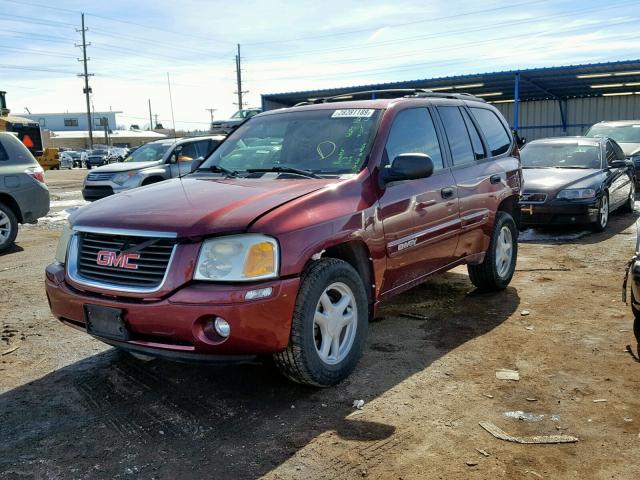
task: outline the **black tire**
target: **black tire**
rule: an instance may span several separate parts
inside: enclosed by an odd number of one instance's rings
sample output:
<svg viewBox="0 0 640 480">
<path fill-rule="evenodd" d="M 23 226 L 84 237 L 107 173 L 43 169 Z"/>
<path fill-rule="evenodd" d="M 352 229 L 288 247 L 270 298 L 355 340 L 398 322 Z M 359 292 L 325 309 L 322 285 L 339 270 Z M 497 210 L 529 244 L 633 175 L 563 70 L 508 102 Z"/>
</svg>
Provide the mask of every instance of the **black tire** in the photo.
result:
<svg viewBox="0 0 640 480">
<path fill-rule="evenodd" d="M 631 187 L 631 191 L 627 200 L 619 209 L 620 212 L 627 213 L 631 213 L 634 211 L 635 203 L 635 184 L 633 181 L 630 183 Z"/>
<path fill-rule="evenodd" d="M 15 214 L 12 209 L 5 204 L 0 201 L 0 212 L 2 212 L 1 219 L 5 219 L 8 221 L 8 236 L 3 239 L 0 235 L 0 254 L 7 250 L 11 248 L 14 244 L 18 231 L 18 222 Z M 7 225 L 2 225 L 0 228 L 6 228 Z"/>
<path fill-rule="evenodd" d="M 325 387 L 337 384 L 349 375 L 355 368 L 362 354 L 368 331 L 368 305 L 366 292 L 361 278 L 354 268 L 345 261 L 327 258 L 313 262 L 303 273 L 301 283 L 294 310 L 290 339 L 287 349 L 273 355 L 275 364 L 284 376 L 298 383 L 315 386 Z M 317 332 L 314 326 L 314 318 L 321 296 L 327 288 L 336 283 L 347 285 L 352 292 L 357 310 L 354 338 L 350 349 L 340 363 L 330 364 L 322 360 L 316 344 Z"/>
<path fill-rule="evenodd" d="M 640 310 L 636 309 L 634 305 L 636 301 L 632 288 L 631 290 L 631 309 L 634 316 L 633 332 L 636 339 L 638 345 L 640 346 Z"/>
<path fill-rule="evenodd" d="M 502 211 L 498 211 L 496 217 L 489 248 L 482 263 L 477 265 L 468 265 L 468 271 L 470 280 L 479 291 L 483 292 L 487 292 L 503 290 L 509 285 L 514 273 L 517 260 L 518 236 L 518 232 L 516 224 L 511 215 Z M 511 234 L 511 246 L 512 250 L 510 263 L 505 265 L 506 271 L 500 272 L 496 263 L 496 256 L 500 235 L 503 228 L 507 228 Z"/>
<path fill-rule="evenodd" d="M 599 211 L 597 219 L 591 226 L 592 230 L 596 232 L 602 232 L 607 229 L 610 212 L 611 214 L 609 199 L 609 195 L 607 191 L 605 191 L 602 196 L 599 205 Z M 606 218 L 603 223 L 603 219 L 602 202 L 606 200 L 607 206 L 607 213 Z"/>
<path fill-rule="evenodd" d="M 146 179 L 142 182 L 141 186 L 145 186 L 150 185 L 157 183 L 158 183 L 164 180 L 163 178 L 153 177 Z"/>
<path fill-rule="evenodd" d="M 86 165 L 87 170 L 91 170 L 92 166 L 89 164 Z"/>
</svg>

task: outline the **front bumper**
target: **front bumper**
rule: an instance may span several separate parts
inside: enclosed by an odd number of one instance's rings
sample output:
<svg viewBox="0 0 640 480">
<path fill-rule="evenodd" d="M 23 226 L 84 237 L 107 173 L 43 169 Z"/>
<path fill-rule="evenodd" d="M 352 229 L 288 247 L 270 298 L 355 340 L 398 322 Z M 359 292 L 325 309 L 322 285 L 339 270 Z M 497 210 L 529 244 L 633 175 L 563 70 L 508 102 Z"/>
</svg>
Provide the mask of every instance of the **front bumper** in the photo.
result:
<svg viewBox="0 0 640 480">
<path fill-rule="evenodd" d="M 54 263 L 46 268 L 46 291 L 52 313 L 63 323 L 85 330 L 84 304 L 89 304 L 122 309 L 125 323 L 130 333 L 130 340 L 122 342 L 99 338 L 105 342 L 124 349 L 175 360 L 193 361 L 242 360 L 251 356 L 274 353 L 285 349 L 288 345 L 294 306 L 300 279 L 296 277 L 257 284 L 227 285 L 193 282 L 160 299 L 114 297 L 76 289 L 66 282 L 64 267 Z M 231 325 L 231 334 L 225 339 L 211 335 L 208 325 L 214 317 L 223 317 Z M 244 301 L 246 291 L 272 286 L 273 292 L 269 298 L 258 300 Z"/>
<path fill-rule="evenodd" d="M 558 225 L 587 224 L 596 222 L 598 218 L 599 199 L 590 199 L 586 201 L 582 200 L 568 201 L 553 200 L 542 204 L 538 203 L 520 203 L 521 219 L 521 225 Z"/>
</svg>

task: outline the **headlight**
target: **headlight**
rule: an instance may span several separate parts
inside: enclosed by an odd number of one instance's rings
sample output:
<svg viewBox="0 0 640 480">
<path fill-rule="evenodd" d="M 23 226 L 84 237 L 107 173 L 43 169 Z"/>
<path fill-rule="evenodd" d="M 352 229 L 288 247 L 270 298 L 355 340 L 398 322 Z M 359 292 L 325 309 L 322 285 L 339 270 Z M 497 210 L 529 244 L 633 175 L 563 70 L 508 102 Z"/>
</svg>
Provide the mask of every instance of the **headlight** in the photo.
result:
<svg viewBox="0 0 640 480">
<path fill-rule="evenodd" d="M 565 189 L 567 190 L 562 190 L 558 193 L 557 198 L 560 199 L 572 200 L 575 199 L 584 199 L 595 198 L 597 192 L 593 189 Z"/>
<path fill-rule="evenodd" d="M 117 184 L 120 185 L 124 184 L 130 177 L 136 174 L 136 171 L 129 171 L 127 172 L 123 172 L 116 175 L 112 178 L 112 181 Z"/>
<path fill-rule="evenodd" d="M 61 264 L 65 264 L 69 242 L 72 235 L 73 231 L 69 223 L 67 222 L 63 230 L 58 243 L 55 256 L 55 261 Z"/>
<path fill-rule="evenodd" d="M 193 279 L 199 280 L 220 281 L 250 281 L 277 277 L 278 273 L 279 251 L 278 244 L 274 238 L 259 234 L 241 234 L 209 239 L 202 243 Z"/>
</svg>

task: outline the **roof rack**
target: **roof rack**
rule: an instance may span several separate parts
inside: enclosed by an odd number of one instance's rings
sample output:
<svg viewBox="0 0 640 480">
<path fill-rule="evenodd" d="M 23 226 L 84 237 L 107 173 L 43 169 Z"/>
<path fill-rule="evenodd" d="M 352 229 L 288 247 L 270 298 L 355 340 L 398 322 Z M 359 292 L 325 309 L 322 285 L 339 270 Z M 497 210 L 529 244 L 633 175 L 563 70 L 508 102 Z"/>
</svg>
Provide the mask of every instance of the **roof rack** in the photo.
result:
<svg viewBox="0 0 640 480">
<path fill-rule="evenodd" d="M 352 92 L 329 97 L 311 98 L 306 101 L 297 103 L 294 107 L 324 103 L 357 100 L 379 99 L 386 98 L 444 98 L 485 102 L 485 100 L 468 93 L 446 93 L 436 92 L 426 89 L 385 89 L 381 90 L 369 90 Z"/>
</svg>

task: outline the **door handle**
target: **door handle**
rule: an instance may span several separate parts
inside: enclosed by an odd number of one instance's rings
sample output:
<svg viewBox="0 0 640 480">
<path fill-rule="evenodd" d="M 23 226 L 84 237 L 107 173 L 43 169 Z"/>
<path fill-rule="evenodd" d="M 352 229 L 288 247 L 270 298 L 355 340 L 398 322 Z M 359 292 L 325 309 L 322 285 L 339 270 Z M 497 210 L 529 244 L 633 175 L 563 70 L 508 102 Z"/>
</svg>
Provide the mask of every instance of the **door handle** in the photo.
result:
<svg viewBox="0 0 640 480">
<path fill-rule="evenodd" d="M 443 199 L 445 199 L 450 198 L 454 196 L 454 189 L 450 187 L 445 188 L 441 189 L 441 195 Z"/>
<path fill-rule="evenodd" d="M 417 202 L 415 207 L 417 211 L 418 210 L 425 209 L 432 206 L 437 204 L 438 203 L 434 200 L 428 200 L 430 201 Z"/>
<path fill-rule="evenodd" d="M 501 182 L 502 180 L 502 179 L 501 175 L 497 174 L 495 174 L 490 177 L 490 183 L 493 184 L 497 184 Z"/>
</svg>

